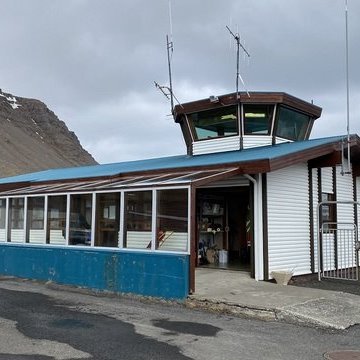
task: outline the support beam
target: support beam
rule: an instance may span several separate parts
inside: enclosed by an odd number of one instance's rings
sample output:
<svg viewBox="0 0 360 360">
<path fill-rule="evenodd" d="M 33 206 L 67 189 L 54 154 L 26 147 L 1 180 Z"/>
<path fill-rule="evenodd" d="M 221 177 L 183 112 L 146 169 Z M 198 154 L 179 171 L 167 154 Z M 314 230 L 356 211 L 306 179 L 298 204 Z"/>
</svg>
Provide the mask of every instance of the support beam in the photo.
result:
<svg viewBox="0 0 360 360">
<path fill-rule="evenodd" d="M 360 177 L 360 164 L 352 164 L 353 174 L 354 177 Z"/>
<path fill-rule="evenodd" d="M 341 155 L 341 151 L 335 151 L 330 154 L 319 157 L 315 159 L 309 160 L 308 165 L 309 165 L 309 169 L 315 168 L 332 167 L 341 164 L 342 160 Z"/>
</svg>

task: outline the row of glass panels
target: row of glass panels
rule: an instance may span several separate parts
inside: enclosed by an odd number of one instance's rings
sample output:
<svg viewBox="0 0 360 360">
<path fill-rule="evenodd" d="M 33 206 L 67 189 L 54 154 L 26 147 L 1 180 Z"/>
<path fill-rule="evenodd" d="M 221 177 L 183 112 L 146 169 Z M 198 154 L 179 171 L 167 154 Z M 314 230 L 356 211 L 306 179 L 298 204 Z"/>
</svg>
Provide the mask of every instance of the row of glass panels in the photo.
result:
<svg viewBox="0 0 360 360">
<path fill-rule="evenodd" d="M 153 250 L 161 250 L 183 252 L 188 252 L 189 215 L 188 188 L 162 189 L 115 192 L 71 194 L 0 198 L 0 242 L 88 246 Z"/>
<path fill-rule="evenodd" d="M 242 106 L 242 114 L 241 118 L 243 130 L 241 131 L 246 135 L 271 135 L 273 129 L 275 136 L 286 139 L 293 140 L 301 140 L 305 139 L 310 122 L 310 116 L 280 105 L 277 110 L 275 104 L 246 104 Z M 201 111 L 187 115 L 195 140 L 199 140 L 229 136 L 239 135 L 238 114 L 237 116 L 238 106 L 236 105 Z"/>
</svg>

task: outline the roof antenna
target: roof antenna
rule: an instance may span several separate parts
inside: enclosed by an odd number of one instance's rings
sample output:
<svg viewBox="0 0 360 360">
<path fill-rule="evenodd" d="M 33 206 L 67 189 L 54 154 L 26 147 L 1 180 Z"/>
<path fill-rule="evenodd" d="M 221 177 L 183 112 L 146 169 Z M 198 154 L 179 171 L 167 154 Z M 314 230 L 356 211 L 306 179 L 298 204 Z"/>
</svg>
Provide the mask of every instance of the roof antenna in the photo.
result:
<svg viewBox="0 0 360 360">
<path fill-rule="evenodd" d="M 169 0 L 169 15 L 170 35 L 170 40 L 168 35 L 166 35 L 167 58 L 168 62 L 168 64 L 169 86 L 162 86 L 158 84 L 158 83 L 154 81 L 155 87 L 159 89 L 166 97 L 166 98 L 170 100 L 171 108 L 171 113 L 173 116 L 174 112 L 174 98 L 181 107 L 180 103 L 174 94 L 173 90 L 172 81 L 172 73 L 171 64 L 174 47 L 172 37 L 172 17 L 171 4 L 171 0 Z"/>
<path fill-rule="evenodd" d="M 236 89 L 237 99 L 241 98 L 240 97 L 239 92 L 239 78 L 242 83 L 248 96 L 249 97 L 251 96 L 250 95 L 240 74 L 240 47 L 243 51 L 245 56 L 249 57 L 250 59 L 250 55 L 249 53 L 243 45 L 240 40 L 240 36 L 237 32 L 235 35 L 227 25 L 226 28 L 229 32 L 234 38 L 236 42 L 237 48 L 237 65 L 236 84 Z"/>
<path fill-rule="evenodd" d="M 350 146 L 351 141 L 350 134 L 350 121 L 349 90 L 349 57 L 348 34 L 348 0 L 345 0 L 345 24 L 346 54 L 346 83 L 347 115 L 347 159 L 345 159 L 344 152 L 344 144 L 345 140 L 343 141 L 342 146 L 342 161 L 341 174 L 343 175 L 347 174 L 351 174 L 351 169 Z"/>
</svg>

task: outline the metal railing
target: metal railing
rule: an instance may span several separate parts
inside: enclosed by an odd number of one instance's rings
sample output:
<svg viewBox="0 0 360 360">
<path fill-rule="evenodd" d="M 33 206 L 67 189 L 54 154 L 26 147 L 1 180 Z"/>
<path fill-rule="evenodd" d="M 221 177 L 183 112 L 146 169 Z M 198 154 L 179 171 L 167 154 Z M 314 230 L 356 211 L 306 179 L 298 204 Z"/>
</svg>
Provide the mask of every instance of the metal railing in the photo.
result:
<svg viewBox="0 0 360 360">
<path fill-rule="evenodd" d="M 345 222 L 320 222 L 320 213 L 322 205 L 332 205 L 345 204 L 354 206 L 358 206 L 359 202 L 347 201 L 325 201 L 318 204 L 317 220 L 318 232 L 317 242 L 318 264 L 318 279 L 325 278 L 348 280 L 359 280 L 359 251 L 360 245 L 358 239 L 358 228 L 355 223 Z"/>
</svg>

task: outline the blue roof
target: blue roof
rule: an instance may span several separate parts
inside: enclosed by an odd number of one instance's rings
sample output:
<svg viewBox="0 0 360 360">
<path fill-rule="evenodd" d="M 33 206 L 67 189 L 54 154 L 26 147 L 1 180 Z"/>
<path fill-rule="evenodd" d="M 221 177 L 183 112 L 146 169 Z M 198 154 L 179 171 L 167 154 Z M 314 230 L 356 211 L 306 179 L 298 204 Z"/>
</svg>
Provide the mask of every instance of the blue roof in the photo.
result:
<svg viewBox="0 0 360 360">
<path fill-rule="evenodd" d="M 129 173 L 159 170 L 188 168 L 195 167 L 220 165 L 262 160 L 270 160 L 325 145 L 338 142 L 343 140 L 345 136 L 336 136 L 331 137 L 284 143 L 271 146 L 265 146 L 241 150 L 193 156 L 182 155 L 142 160 L 97 165 L 52 169 L 10 177 L 0 179 L 0 184 L 16 183 L 21 182 L 42 182 L 60 180 L 78 179 L 119 175 Z"/>
</svg>

